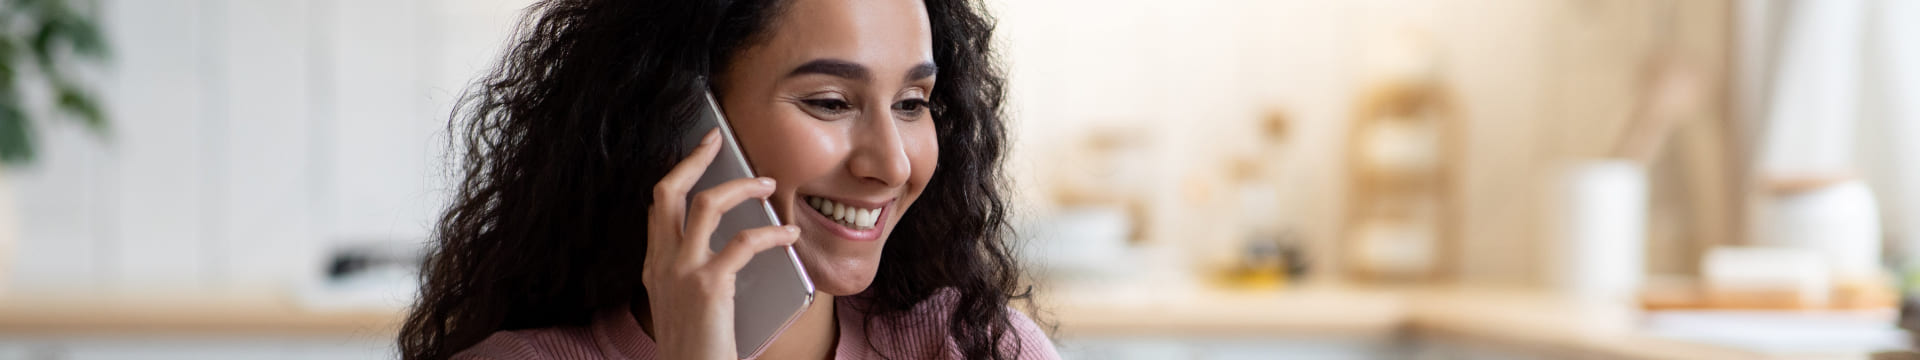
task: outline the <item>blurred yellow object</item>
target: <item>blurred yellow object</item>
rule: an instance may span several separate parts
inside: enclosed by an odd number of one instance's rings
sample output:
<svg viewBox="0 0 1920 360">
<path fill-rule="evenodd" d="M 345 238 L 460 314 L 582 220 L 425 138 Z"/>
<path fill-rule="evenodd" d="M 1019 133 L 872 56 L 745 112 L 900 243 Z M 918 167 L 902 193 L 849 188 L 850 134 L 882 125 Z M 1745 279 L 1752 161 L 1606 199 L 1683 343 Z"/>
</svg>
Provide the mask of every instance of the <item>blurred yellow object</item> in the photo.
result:
<svg viewBox="0 0 1920 360">
<path fill-rule="evenodd" d="M 1220 271 L 1215 277 L 1220 287 L 1238 290 L 1277 290 L 1286 286 L 1290 278 L 1289 269 L 1304 268 L 1298 262 L 1306 261 L 1297 255 L 1297 248 L 1290 248 L 1287 242 L 1269 237 L 1255 237 L 1243 246 L 1240 260 L 1234 265 Z"/>
<path fill-rule="evenodd" d="M 1264 267 L 1258 268 L 1239 266 L 1222 271 L 1217 281 L 1221 287 L 1236 290 L 1276 290 L 1284 288 L 1289 280 L 1282 267 Z"/>
</svg>

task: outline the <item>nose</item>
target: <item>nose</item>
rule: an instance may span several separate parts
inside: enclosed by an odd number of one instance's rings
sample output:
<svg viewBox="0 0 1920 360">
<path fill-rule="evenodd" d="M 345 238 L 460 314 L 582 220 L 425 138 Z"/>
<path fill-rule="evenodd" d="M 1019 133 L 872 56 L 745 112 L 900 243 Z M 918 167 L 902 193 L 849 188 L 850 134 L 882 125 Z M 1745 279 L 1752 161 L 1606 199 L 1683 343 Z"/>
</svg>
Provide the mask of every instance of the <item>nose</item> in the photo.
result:
<svg viewBox="0 0 1920 360">
<path fill-rule="evenodd" d="M 851 138 L 853 142 L 846 169 L 855 177 L 864 181 L 887 187 L 896 187 L 907 181 L 911 171 L 911 165 L 893 112 L 884 105 L 877 109 L 862 112 L 871 116 L 862 116 L 862 124 L 854 129 Z"/>
</svg>

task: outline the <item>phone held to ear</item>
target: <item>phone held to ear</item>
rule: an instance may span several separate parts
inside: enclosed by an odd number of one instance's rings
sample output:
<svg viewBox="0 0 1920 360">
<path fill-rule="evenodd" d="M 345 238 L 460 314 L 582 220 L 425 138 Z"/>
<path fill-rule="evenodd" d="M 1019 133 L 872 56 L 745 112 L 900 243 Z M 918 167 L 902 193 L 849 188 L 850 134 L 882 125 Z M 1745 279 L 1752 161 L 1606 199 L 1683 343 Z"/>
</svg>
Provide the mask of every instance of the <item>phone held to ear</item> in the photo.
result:
<svg viewBox="0 0 1920 360">
<path fill-rule="evenodd" d="M 757 254 L 736 275 L 734 327 L 737 351 L 743 359 L 757 356 L 806 309 L 813 299 L 814 288 L 793 248 L 789 246 L 780 246 Z M 756 176 L 712 93 L 703 90 L 704 101 L 694 125 L 682 139 L 682 152 L 691 152 L 710 129 L 718 128 L 721 136 L 721 150 L 688 194 L 690 203 L 693 195 L 728 181 Z M 769 202 L 763 199 L 751 199 L 737 205 L 723 214 L 709 241 L 712 250 L 718 252 L 741 231 L 761 227 L 782 225 Z"/>
</svg>

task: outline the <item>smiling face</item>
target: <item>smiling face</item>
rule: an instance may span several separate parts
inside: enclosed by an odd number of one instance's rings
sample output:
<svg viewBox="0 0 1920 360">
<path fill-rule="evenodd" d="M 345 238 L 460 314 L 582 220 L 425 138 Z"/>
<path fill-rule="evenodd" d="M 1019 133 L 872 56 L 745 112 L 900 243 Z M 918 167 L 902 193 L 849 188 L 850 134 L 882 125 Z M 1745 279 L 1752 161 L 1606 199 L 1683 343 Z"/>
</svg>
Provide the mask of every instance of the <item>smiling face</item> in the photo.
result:
<svg viewBox="0 0 1920 360">
<path fill-rule="evenodd" d="M 851 295 L 864 290 L 873 280 L 888 236 L 934 174 L 939 148 L 927 102 L 935 84 L 930 28 L 924 6 L 915 0 L 791 0 L 768 28 L 765 41 L 741 50 L 717 78 L 721 105 L 758 175 L 776 178 L 779 187 L 769 199 L 784 222 L 801 226 L 802 236 L 795 248 L 818 290 L 835 295 Z"/>
</svg>

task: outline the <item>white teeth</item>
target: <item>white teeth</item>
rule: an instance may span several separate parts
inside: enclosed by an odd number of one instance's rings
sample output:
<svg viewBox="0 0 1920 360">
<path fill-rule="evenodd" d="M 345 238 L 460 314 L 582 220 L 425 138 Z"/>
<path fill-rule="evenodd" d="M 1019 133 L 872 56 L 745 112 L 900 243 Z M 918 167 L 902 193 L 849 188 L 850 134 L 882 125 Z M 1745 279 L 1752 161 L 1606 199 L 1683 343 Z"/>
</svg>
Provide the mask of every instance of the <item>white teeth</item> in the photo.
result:
<svg viewBox="0 0 1920 360">
<path fill-rule="evenodd" d="M 862 228 L 869 228 L 874 225 L 878 212 L 877 208 L 873 210 L 867 210 L 863 211 L 860 217 L 855 222 L 856 225 Z"/>
<path fill-rule="evenodd" d="M 829 218 L 855 229 L 865 229 L 872 228 L 876 223 L 880 209 L 863 209 L 849 206 L 823 198 L 807 197 L 806 202 L 812 207 Z"/>
</svg>

